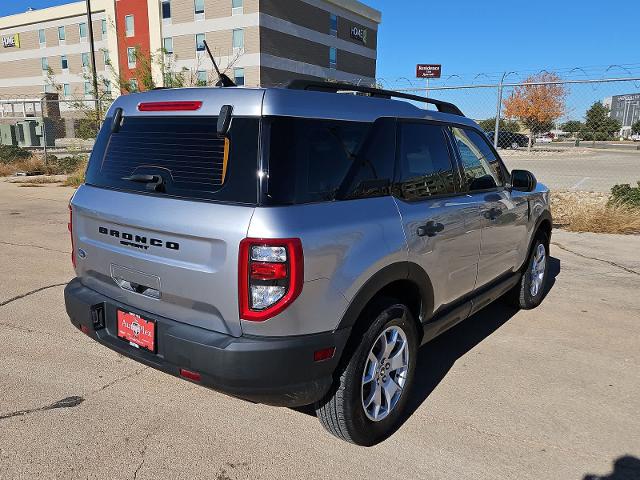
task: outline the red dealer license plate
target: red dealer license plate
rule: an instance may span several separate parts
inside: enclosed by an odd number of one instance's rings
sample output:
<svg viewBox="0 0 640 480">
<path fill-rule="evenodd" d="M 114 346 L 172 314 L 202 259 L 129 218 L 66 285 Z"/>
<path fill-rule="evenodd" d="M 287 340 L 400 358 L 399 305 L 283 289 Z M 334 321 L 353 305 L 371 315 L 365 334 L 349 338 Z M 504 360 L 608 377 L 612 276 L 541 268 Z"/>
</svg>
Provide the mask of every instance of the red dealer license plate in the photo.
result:
<svg viewBox="0 0 640 480">
<path fill-rule="evenodd" d="M 117 329 L 118 337 L 127 341 L 133 346 L 143 348 L 155 353 L 155 327 L 156 325 L 154 321 L 144 319 L 138 315 L 118 310 L 117 313 Z"/>
</svg>

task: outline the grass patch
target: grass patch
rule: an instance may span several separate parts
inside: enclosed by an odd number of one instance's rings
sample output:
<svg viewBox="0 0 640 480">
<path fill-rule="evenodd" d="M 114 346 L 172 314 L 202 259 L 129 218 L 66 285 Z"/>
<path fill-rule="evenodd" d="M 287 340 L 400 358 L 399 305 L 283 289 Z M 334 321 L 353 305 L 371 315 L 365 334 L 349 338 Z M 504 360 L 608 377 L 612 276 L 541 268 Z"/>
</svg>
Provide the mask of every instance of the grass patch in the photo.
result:
<svg viewBox="0 0 640 480">
<path fill-rule="evenodd" d="M 586 192 L 553 192 L 551 196 L 551 205 L 554 222 L 560 227 L 569 231 L 578 232 L 608 233 L 617 234 L 635 234 L 640 233 L 640 207 L 635 206 L 615 201 L 610 201 L 609 195 Z"/>
<path fill-rule="evenodd" d="M 42 185 L 47 184 L 62 183 L 63 180 L 45 176 L 38 177 L 30 178 L 25 181 L 16 180 L 9 182 L 16 184 L 35 184 Z M 26 177 L 21 177 L 24 178 Z"/>
<path fill-rule="evenodd" d="M 87 160 L 85 159 L 81 164 L 77 166 L 76 170 L 68 176 L 63 186 L 68 186 L 72 187 L 77 188 L 85 182 L 85 174 L 87 166 Z"/>
</svg>

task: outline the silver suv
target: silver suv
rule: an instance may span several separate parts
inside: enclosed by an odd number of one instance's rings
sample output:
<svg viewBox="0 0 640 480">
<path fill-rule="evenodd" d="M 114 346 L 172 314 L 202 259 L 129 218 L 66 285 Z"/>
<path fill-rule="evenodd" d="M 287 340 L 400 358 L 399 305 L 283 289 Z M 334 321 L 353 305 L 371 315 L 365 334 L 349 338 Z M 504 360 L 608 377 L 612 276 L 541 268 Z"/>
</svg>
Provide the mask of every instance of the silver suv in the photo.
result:
<svg viewBox="0 0 640 480">
<path fill-rule="evenodd" d="M 73 324 L 96 341 L 139 362 L 233 396 L 261 403 L 291 407 L 313 404 L 324 427 L 337 437 L 361 445 L 373 445 L 397 429 L 414 379 L 418 347 L 505 294 L 518 308 L 535 308 L 544 296 L 551 227 L 548 190 L 527 171 L 507 169 L 479 127 L 449 103 L 380 90 L 330 83 L 296 81 L 286 89 L 195 88 L 152 91 L 119 97 L 110 109 L 91 156 L 84 185 L 79 188 L 70 203 L 73 261 L 77 276 L 65 289 L 66 308 Z M 414 103 L 426 101 L 432 110 L 420 108 Z"/>
</svg>

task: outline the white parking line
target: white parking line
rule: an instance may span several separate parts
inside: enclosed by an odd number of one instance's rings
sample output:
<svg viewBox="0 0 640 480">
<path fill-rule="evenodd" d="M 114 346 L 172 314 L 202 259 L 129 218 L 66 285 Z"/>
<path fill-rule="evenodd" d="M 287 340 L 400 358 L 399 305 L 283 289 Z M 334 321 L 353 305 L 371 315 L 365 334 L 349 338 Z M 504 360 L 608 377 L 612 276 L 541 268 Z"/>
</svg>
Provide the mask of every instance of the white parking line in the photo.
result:
<svg viewBox="0 0 640 480">
<path fill-rule="evenodd" d="M 585 177 L 571 187 L 571 190 L 575 190 L 578 188 L 588 180 L 591 178 L 589 177 Z"/>
</svg>

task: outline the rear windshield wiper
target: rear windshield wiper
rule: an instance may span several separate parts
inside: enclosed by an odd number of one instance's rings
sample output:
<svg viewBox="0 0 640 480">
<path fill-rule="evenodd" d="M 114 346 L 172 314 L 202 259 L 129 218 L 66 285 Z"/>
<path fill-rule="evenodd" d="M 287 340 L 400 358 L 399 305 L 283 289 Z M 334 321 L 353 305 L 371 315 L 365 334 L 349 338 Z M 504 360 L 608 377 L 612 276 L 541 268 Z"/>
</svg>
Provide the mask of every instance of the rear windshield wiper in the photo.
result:
<svg viewBox="0 0 640 480">
<path fill-rule="evenodd" d="M 135 174 L 128 177 L 122 177 L 122 180 L 129 181 L 146 184 L 146 189 L 151 191 L 164 192 L 165 181 L 163 177 L 159 175 L 141 174 Z"/>
</svg>

